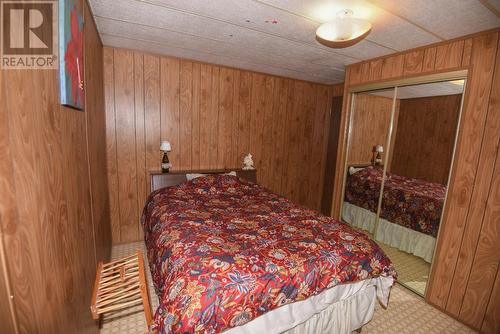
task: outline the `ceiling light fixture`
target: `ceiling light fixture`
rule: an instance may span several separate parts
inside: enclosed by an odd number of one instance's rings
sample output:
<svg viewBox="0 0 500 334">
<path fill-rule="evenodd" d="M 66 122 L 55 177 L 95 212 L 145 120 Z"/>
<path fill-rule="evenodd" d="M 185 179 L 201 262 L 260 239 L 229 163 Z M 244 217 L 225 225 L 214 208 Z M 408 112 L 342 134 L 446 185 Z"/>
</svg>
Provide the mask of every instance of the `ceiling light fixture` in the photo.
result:
<svg viewBox="0 0 500 334">
<path fill-rule="evenodd" d="M 351 46 L 359 42 L 369 34 L 372 28 L 371 23 L 363 19 L 353 17 L 353 11 L 346 9 L 337 13 L 337 18 L 330 22 L 322 24 L 316 31 L 316 40 L 323 45 L 333 48 L 343 48 Z"/>
</svg>

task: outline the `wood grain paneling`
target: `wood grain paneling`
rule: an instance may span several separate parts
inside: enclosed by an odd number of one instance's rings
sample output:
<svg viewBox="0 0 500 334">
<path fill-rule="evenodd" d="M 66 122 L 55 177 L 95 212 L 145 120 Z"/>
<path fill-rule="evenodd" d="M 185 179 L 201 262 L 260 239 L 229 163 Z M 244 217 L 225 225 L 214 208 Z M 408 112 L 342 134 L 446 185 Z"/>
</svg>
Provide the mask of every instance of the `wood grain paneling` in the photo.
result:
<svg viewBox="0 0 500 334">
<path fill-rule="evenodd" d="M 493 274 L 495 257 L 491 253 L 492 229 L 485 226 L 491 226 L 492 222 L 484 220 L 493 193 L 488 193 L 488 188 L 492 182 L 493 169 L 492 164 L 497 159 L 493 150 L 498 144 L 498 137 L 492 137 L 493 130 L 489 105 L 498 110 L 498 97 L 493 93 L 490 100 L 490 92 L 493 81 L 497 86 L 498 79 L 493 80 L 493 69 L 497 70 L 498 62 L 495 58 L 498 47 L 498 29 L 464 37 L 390 55 L 348 66 L 346 73 L 345 91 L 352 87 L 370 82 L 370 78 L 363 78 L 361 74 L 367 63 L 382 59 L 382 80 L 399 79 L 419 74 L 403 74 L 403 58 L 413 58 L 407 54 L 420 50 L 424 51 L 422 73 L 438 73 L 459 68 L 469 69 L 457 146 L 451 172 L 448 196 L 442 221 L 428 287 L 426 293 L 426 300 L 459 319 L 487 333 L 497 333 L 499 328 L 498 303 L 499 289 L 498 274 Z M 341 200 L 342 180 L 347 139 L 350 99 L 350 95 L 345 92 L 336 166 L 338 172 L 335 179 L 332 212 L 333 217 L 339 217 Z M 486 280 L 482 285 L 479 278 L 483 272 Z M 488 237 L 483 237 L 483 231 L 487 231 Z"/>
<path fill-rule="evenodd" d="M 170 58 L 160 58 L 160 103 L 161 107 L 160 130 L 162 138 L 168 138 L 173 149 L 170 155 L 171 161 L 175 161 L 178 166 L 182 168 L 182 162 L 180 158 L 181 151 L 180 146 L 180 115 L 179 111 L 180 83 L 180 62 L 178 59 Z M 118 48 L 115 52 L 115 61 L 116 59 L 116 53 L 120 51 Z M 132 130 L 129 135 L 133 135 Z"/>
<path fill-rule="evenodd" d="M 403 75 L 404 65 L 404 55 L 397 55 L 397 56 L 385 58 L 383 60 L 381 79 L 387 79 L 401 76 Z"/>
<path fill-rule="evenodd" d="M 462 63 L 461 65 L 465 67 L 465 66 L 469 66 L 470 62 L 471 53 L 472 49 L 472 38 L 471 38 L 464 40 L 464 47 L 462 57 Z"/>
<path fill-rule="evenodd" d="M 146 152 L 145 151 L 146 169 L 143 173 L 147 177 L 147 171 L 160 169 L 160 163 L 162 154 L 159 150 L 159 144 L 161 136 L 160 127 L 161 122 L 160 99 L 160 58 L 156 56 L 144 55 L 144 109 L 145 118 L 144 125 Z M 105 48 L 105 51 L 113 54 L 113 50 Z M 145 191 L 149 192 L 149 186 L 147 186 Z M 111 157 L 116 161 L 116 155 Z M 112 215 L 112 226 L 114 217 Z M 149 180 L 145 183 L 149 185 Z M 110 192 L 114 191 L 110 188 Z M 114 66 L 111 63 L 110 67 Z M 115 242 L 115 237 L 112 241 Z M 118 238 L 117 242 L 121 239 Z"/>
<path fill-rule="evenodd" d="M 405 54 L 404 59 L 404 68 L 403 73 L 404 75 L 417 74 L 422 72 L 423 68 L 425 50 L 421 49 L 420 50 L 416 50 Z"/>
<path fill-rule="evenodd" d="M 2 325 L 2 332 L 10 334 L 11 333 L 17 333 L 18 329 L 16 328 L 17 322 L 15 317 L 14 308 L 9 304 L 10 296 L 10 290 L 7 272 L 7 267 L 2 264 L 0 266 L 0 300 L 2 301 L 0 304 L 0 322 Z M 4 247 L 1 239 L 0 241 L 0 247 Z M 0 237 L 3 237 L 3 233 L 0 232 Z"/>
<path fill-rule="evenodd" d="M 106 128 L 105 124 L 106 120 L 104 96 L 103 73 L 103 48 L 94 22 L 91 21 L 84 25 L 85 51 L 85 78 L 86 86 L 85 105 L 86 127 L 88 146 L 88 155 L 90 170 L 92 215 L 95 235 L 96 257 L 99 261 L 110 259 L 111 230 L 109 220 L 110 215 L 109 210 L 108 183 L 106 171 Z M 94 19 L 89 7 L 85 2 L 85 18 Z"/>
<path fill-rule="evenodd" d="M 490 291 L 493 286 L 500 257 L 498 250 L 498 245 L 500 238 L 498 207 L 499 203 L 498 190 L 498 174 L 500 170 L 498 155 L 500 139 L 500 115 L 498 111 L 500 98 L 500 54 L 497 50 L 495 70 L 479 161 L 478 172 L 476 178 L 466 225 L 458 259 L 457 267 L 465 269 L 454 275 L 447 306 L 453 312 L 459 312 L 461 318 L 476 328 L 480 328 L 483 316 L 486 309 Z M 459 311 L 455 305 L 462 303 Z M 463 274 L 470 271 L 470 275 Z"/>
<path fill-rule="evenodd" d="M 390 171 L 396 174 L 443 184 L 447 184 L 453 151 L 462 95 L 457 95 L 404 99 L 400 100 L 398 122 L 395 126 L 394 148 L 391 162 Z"/>
<path fill-rule="evenodd" d="M 0 111 L 0 195 L 2 199 L 0 202 L 0 291 L 0 320 L 7 333 L 18 333 L 18 325 L 16 313 L 16 309 L 10 296 L 13 290 L 13 284 L 9 278 L 14 276 L 9 274 L 5 244 L 8 235 L 12 235 L 15 231 L 18 221 L 18 216 L 17 207 L 15 202 L 16 198 L 15 183 L 9 143 L 9 137 L 8 116 L 6 110 L 2 109 Z M 3 88 L 3 75 L 4 71 L 0 71 L 0 100 L 6 100 L 5 91 Z M 20 260 L 18 265 L 22 265 L 24 261 Z"/>
<path fill-rule="evenodd" d="M 180 61 L 180 75 L 179 98 L 179 138 L 183 138 L 182 145 L 178 146 L 180 152 L 179 159 L 179 167 L 185 169 L 192 169 L 192 117 L 193 109 L 192 105 L 193 95 L 193 66 L 192 62 L 186 61 Z"/>
<path fill-rule="evenodd" d="M 500 161 L 499 156 L 500 150 L 500 146 L 497 145 L 496 163 L 493 169 L 493 177 L 489 186 L 485 189 L 487 201 L 482 224 L 470 272 L 470 276 L 468 280 L 459 316 L 466 323 L 475 328 L 481 328 L 488 306 L 488 302 L 497 303 L 499 301 L 492 300 L 495 281 L 499 279 L 497 275 L 500 261 L 500 253 L 498 247 L 500 240 Z M 497 313 L 496 321 L 490 322 L 490 326 L 500 328 L 499 324 L 500 320 Z M 500 130 L 497 127 L 497 135 Z"/>
<path fill-rule="evenodd" d="M 105 48 L 103 51 L 104 75 L 103 79 L 104 83 L 106 132 L 106 159 L 108 186 L 108 196 L 112 236 L 112 243 L 116 242 L 120 240 L 120 214 L 118 193 L 118 180 L 116 154 L 116 129 L 114 97 L 114 70 L 113 65 L 114 59 L 114 54 Z"/>
<path fill-rule="evenodd" d="M 85 19 L 84 56 L 86 73 L 85 82 L 86 97 L 85 111 L 81 112 L 60 105 L 58 94 L 59 84 L 57 71 L 43 70 L 20 70 L 2 71 L 1 81 L 0 118 L 2 127 L 0 134 L 1 157 L 0 162 L 0 208 L 2 237 L 5 243 L 7 271 L 13 297 L 12 301 L 19 333 L 98 333 L 98 328 L 89 313 L 88 306 L 97 260 L 105 260 L 110 251 L 109 232 L 109 221 L 106 197 L 107 185 L 105 172 L 104 117 L 102 87 L 102 47 L 88 5 L 84 0 L 76 3 Z M 2 322 L 1 331 L 9 331 Z M 0 300 L 3 305 L 8 304 L 7 300 Z"/>
<path fill-rule="evenodd" d="M 362 75 L 361 71 L 362 69 L 361 65 L 357 66 L 353 66 L 349 67 L 348 72 L 349 70 L 349 82 L 353 85 L 355 85 L 359 83 L 365 81 L 362 79 Z M 385 68 L 392 67 L 391 64 L 387 64 L 384 62 L 382 66 L 382 73 L 384 73 L 384 66 Z M 382 74 L 382 78 L 383 78 L 383 74 Z"/>
<path fill-rule="evenodd" d="M 464 40 L 459 40 L 446 44 L 437 46 L 436 51 L 435 70 L 443 70 L 447 69 L 460 67 L 462 62 L 462 58 L 464 46 Z"/>
<path fill-rule="evenodd" d="M 252 90 L 252 72 L 242 71 L 240 75 L 240 81 L 238 89 L 238 104 L 233 107 L 238 108 L 238 128 L 237 147 L 238 151 L 237 153 L 238 161 L 242 161 L 243 157 L 250 152 L 250 140 L 251 136 L 250 127 L 251 122 Z"/>
<path fill-rule="evenodd" d="M 500 331 L 500 277 L 500 265 L 497 270 L 496 279 L 489 300 L 487 308 L 483 322 L 480 330 L 484 333 L 499 333 Z"/>
<path fill-rule="evenodd" d="M 149 170 L 158 170 L 161 157 L 159 150 L 159 140 L 170 140 L 173 150 L 168 154 L 174 170 L 240 168 L 245 155 L 249 153 L 253 155 L 259 182 L 266 187 L 311 208 L 319 209 L 324 167 L 327 127 L 329 123 L 332 89 L 328 86 L 184 60 L 139 53 L 121 49 L 105 48 L 104 52 L 107 132 L 108 173 L 110 186 L 109 196 L 113 237 L 113 243 L 124 242 L 140 239 L 139 216 L 144 200 L 144 180 Z"/>
<path fill-rule="evenodd" d="M 137 173 L 136 154 L 135 150 L 136 146 L 135 119 L 135 88 L 134 81 L 130 79 L 134 77 L 134 54 L 132 51 L 120 50 L 116 51 L 114 57 L 114 73 L 115 83 L 114 88 L 116 136 L 117 169 L 118 179 L 118 197 L 120 209 L 120 230 L 121 240 L 129 241 L 138 239 L 138 227 L 133 222 L 139 219 L 138 215 L 137 200 Z"/>
<path fill-rule="evenodd" d="M 288 134 L 287 127 L 282 124 L 287 124 L 288 116 L 288 99 L 290 92 L 292 81 L 282 78 L 278 78 L 275 90 L 273 120 L 272 119 L 273 131 L 272 152 L 279 152 L 283 147 L 287 145 L 287 138 Z M 270 171 L 274 174 L 271 178 L 272 183 L 271 187 L 279 194 L 283 194 L 283 186 L 282 181 L 284 170 L 287 169 L 287 161 L 288 157 L 284 154 L 278 154 L 271 161 Z"/>
<path fill-rule="evenodd" d="M 323 194 L 327 154 L 326 150 L 328 146 L 328 136 L 330 128 L 330 122 L 333 99 L 333 89 L 326 87 L 321 87 L 323 88 L 316 91 L 317 96 L 316 99 L 317 100 L 315 113 L 313 133 L 314 135 L 312 139 L 311 145 L 314 149 L 310 151 L 310 161 L 313 161 L 313 169 L 314 173 L 309 172 L 309 181 L 308 185 L 313 189 L 317 189 L 315 196 L 310 196 L 310 201 L 309 207 L 315 207 L 320 211 Z M 316 171 L 320 171 L 320 178 L 315 175 Z M 323 157 L 320 159 L 315 159 L 315 157 Z M 321 145 L 316 145 L 316 143 L 321 143 Z"/>
<path fill-rule="evenodd" d="M 218 118 L 218 136 L 217 145 L 218 149 L 217 154 L 217 165 L 229 166 L 232 165 L 232 158 L 234 154 L 232 150 L 233 137 L 232 139 L 233 131 L 233 101 L 234 79 L 235 70 L 227 68 L 221 68 L 220 75 L 219 99 Z M 183 146 L 185 141 L 189 141 L 190 136 L 185 136 L 182 143 Z M 236 112 L 235 115 L 237 117 Z"/>
<path fill-rule="evenodd" d="M 145 126 L 144 99 L 144 56 L 140 53 L 134 53 L 134 84 L 135 116 L 136 138 L 136 169 L 137 173 L 136 177 L 137 187 L 137 217 L 140 217 L 145 201 L 146 201 L 148 180 L 146 175 L 142 172 L 146 166 Z M 139 226 L 138 231 L 139 238 L 142 239 L 143 231 Z"/>
<path fill-rule="evenodd" d="M 355 107 L 353 115 L 351 136 L 349 146 L 347 162 L 349 165 L 354 164 L 371 164 L 373 160 L 375 146 L 378 145 L 386 146 L 392 110 L 392 98 L 388 98 L 384 97 L 367 94 L 360 94 L 355 96 Z"/>
<path fill-rule="evenodd" d="M 433 47 L 425 49 L 424 53 L 424 57 L 422 67 L 422 71 L 425 72 L 431 72 L 433 71 L 435 67 L 436 47 Z"/>
<path fill-rule="evenodd" d="M 451 176 L 446 206 L 443 215 L 443 222 L 440 228 L 440 235 L 445 237 L 440 238 L 437 247 L 435 257 L 439 264 L 433 267 L 433 274 L 426 297 L 434 304 L 449 311 L 457 316 L 460 303 L 447 304 L 449 297 L 454 298 L 449 294 L 454 275 L 462 275 L 462 270 L 455 270 L 459 253 L 461 249 L 461 243 L 467 221 L 468 212 L 471 205 L 471 199 L 474 187 L 486 117 L 493 74 L 490 68 L 494 67 L 498 37 L 496 33 L 476 37 L 473 41 L 473 49 L 471 59 L 471 70 L 468 78 L 459 138 L 456 149 L 455 166 Z M 473 252 L 473 248 L 463 248 L 462 252 Z M 480 224 L 480 220 L 470 222 L 474 225 Z"/>
<path fill-rule="evenodd" d="M 382 75 L 383 60 L 382 59 L 378 59 L 370 62 L 369 68 L 369 72 L 368 77 L 370 81 L 373 81 L 380 80 Z"/>
</svg>

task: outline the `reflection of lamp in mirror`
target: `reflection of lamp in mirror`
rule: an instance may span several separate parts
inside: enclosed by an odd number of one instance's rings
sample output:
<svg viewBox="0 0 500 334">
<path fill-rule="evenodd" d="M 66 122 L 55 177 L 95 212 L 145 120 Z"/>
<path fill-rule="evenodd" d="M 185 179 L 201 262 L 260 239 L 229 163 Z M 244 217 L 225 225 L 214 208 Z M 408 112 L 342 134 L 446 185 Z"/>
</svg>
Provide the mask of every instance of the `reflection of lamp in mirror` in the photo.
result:
<svg viewBox="0 0 500 334">
<path fill-rule="evenodd" d="M 168 173 L 171 166 L 171 164 L 169 161 L 168 157 L 167 152 L 171 151 L 171 146 L 170 142 L 166 141 L 161 141 L 160 147 L 160 151 L 164 152 L 163 153 L 163 156 L 161 165 L 162 173 Z"/>
<path fill-rule="evenodd" d="M 381 165 L 382 163 L 382 158 L 381 154 L 382 154 L 384 150 L 382 145 L 376 145 L 374 150 L 376 154 L 375 155 L 373 162 L 374 165 Z"/>
</svg>

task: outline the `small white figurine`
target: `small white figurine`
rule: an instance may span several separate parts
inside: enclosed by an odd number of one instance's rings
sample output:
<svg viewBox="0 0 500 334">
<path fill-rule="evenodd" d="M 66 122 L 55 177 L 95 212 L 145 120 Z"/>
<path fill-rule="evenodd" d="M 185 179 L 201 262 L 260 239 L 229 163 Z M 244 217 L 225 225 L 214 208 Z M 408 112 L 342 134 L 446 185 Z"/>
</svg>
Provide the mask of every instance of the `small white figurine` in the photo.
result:
<svg viewBox="0 0 500 334">
<path fill-rule="evenodd" d="M 255 169 L 254 167 L 254 163 L 252 157 L 253 156 L 249 153 L 248 155 L 244 157 L 244 165 L 242 169 L 245 170 L 251 170 Z"/>
</svg>

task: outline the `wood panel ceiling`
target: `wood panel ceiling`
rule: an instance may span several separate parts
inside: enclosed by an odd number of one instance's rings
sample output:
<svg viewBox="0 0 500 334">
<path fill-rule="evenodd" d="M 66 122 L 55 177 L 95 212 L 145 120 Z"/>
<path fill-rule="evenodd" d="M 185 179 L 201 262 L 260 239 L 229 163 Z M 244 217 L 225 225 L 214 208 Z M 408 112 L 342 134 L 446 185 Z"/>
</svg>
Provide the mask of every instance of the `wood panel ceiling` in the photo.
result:
<svg viewBox="0 0 500 334">
<path fill-rule="evenodd" d="M 343 82 L 345 66 L 360 61 L 500 26 L 500 1 L 496 0 L 350 0 L 211 0 L 90 0 L 100 35 L 105 45 L 179 57 L 327 84 Z M 352 9 L 355 16 L 366 18 L 372 22 L 373 30 L 365 40 L 354 46 L 343 49 L 330 49 L 315 41 L 315 30 L 320 24 L 334 17 L 338 11 L 347 8 Z"/>
</svg>

